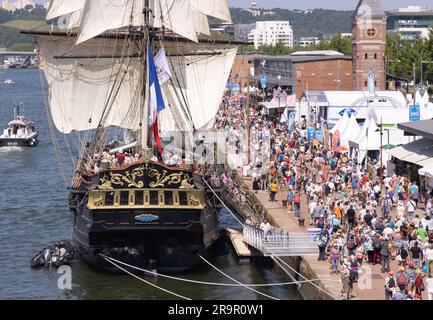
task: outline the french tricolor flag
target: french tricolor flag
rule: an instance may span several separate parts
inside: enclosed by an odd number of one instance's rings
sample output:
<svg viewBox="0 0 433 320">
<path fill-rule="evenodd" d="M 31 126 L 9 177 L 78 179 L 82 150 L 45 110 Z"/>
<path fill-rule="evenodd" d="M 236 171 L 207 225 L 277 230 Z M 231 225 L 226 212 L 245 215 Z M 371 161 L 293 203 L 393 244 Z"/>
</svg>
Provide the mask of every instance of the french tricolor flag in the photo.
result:
<svg viewBox="0 0 433 320">
<path fill-rule="evenodd" d="M 147 47 L 148 54 L 149 76 L 149 124 L 153 133 L 156 145 L 161 155 L 163 151 L 159 136 L 158 121 L 157 114 L 161 111 L 165 109 L 165 104 L 163 98 L 159 81 L 152 51 L 152 46 L 149 40 Z"/>
</svg>

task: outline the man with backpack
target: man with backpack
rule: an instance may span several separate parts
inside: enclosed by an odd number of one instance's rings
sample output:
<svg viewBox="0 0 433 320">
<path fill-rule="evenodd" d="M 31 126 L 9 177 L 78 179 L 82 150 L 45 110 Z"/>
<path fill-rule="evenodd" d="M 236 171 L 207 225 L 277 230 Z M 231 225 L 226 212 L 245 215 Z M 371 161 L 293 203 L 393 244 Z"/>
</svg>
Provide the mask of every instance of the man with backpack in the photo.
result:
<svg viewBox="0 0 433 320">
<path fill-rule="evenodd" d="M 342 288 L 342 295 L 344 300 L 348 300 L 350 299 L 353 286 L 353 280 L 350 280 L 351 271 L 352 271 L 350 267 L 346 261 L 342 266 L 341 276 Z M 353 274 L 352 273 L 352 278 L 354 278 Z"/>
<path fill-rule="evenodd" d="M 389 274 L 388 275 L 385 280 L 385 300 L 390 300 L 392 299 L 394 290 L 395 290 L 396 284 L 395 278 L 393 276 L 393 272 L 391 271 L 387 273 Z"/>
<path fill-rule="evenodd" d="M 389 241 L 386 237 L 382 243 L 380 253 L 382 257 L 382 267 L 381 271 L 382 273 L 389 272 L 390 270 L 390 254 Z"/>
<path fill-rule="evenodd" d="M 389 196 L 385 196 L 382 198 L 381 205 L 382 217 L 383 219 L 388 218 L 391 212 L 393 205 L 391 198 Z"/>
<path fill-rule="evenodd" d="M 327 231 L 322 230 L 322 231 L 317 241 L 317 243 L 319 250 L 319 255 L 317 260 L 319 261 L 324 260 L 322 261 L 327 261 L 328 259 L 326 252 L 326 248 L 328 243 L 329 237 L 329 235 Z"/>
</svg>

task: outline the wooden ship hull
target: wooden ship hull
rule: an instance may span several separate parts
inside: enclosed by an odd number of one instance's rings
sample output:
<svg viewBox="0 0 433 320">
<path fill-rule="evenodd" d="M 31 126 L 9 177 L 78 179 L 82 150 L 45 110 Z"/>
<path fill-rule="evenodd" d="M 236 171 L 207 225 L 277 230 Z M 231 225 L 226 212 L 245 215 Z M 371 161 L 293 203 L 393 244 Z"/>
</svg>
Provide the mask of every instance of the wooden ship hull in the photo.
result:
<svg viewBox="0 0 433 320">
<path fill-rule="evenodd" d="M 194 179 L 191 170 L 167 167 L 160 164 L 143 162 L 124 168 L 102 172 L 97 177 L 89 178 L 94 182 L 90 190 L 73 189 L 70 198 L 70 208 L 74 214 L 73 242 L 82 258 L 92 266 L 112 272 L 122 272 L 102 258 L 100 253 L 139 268 L 164 272 L 180 272 L 190 269 L 202 261 L 198 254 L 203 255 L 209 254 L 220 234 L 217 210 L 209 204 L 205 191 L 198 179 Z M 129 272 L 140 272 L 133 268 L 126 268 Z"/>
</svg>

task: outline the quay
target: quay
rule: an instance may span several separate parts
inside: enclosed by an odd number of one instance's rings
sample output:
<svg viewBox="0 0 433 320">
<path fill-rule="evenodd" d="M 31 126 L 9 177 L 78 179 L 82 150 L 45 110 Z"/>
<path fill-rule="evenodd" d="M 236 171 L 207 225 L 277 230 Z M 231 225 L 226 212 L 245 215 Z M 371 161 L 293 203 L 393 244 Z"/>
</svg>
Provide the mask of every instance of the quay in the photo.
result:
<svg viewBox="0 0 433 320">
<path fill-rule="evenodd" d="M 335 275 L 330 275 L 330 262 L 317 261 L 317 256 L 313 255 L 300 256 L 282 257 L 281 259 L 299 273 L 292 272 L 291 278 L 302 281 L 302 277 L 309 279 L 319 279 L 313 283 L 305 282 L 298 286 L 299 292 L 305 300 L 339 300 L 343 298 L 341 293 L 342 287 L 339 274 Z M 309 216 L 307 212 L 307 201 L 304 194 L 301 195 L 301 217 L 305 219 L 305 226 L 299 226 L 298 218 L 292 212 L 288 212 L 286 207 L 283 207 L 282 200 L 286 198 L 286 191 L 279 191 L 275 202 L 269 202 L 269 195 L 267 191 L 257 191 L 257 193 L 252 191 L 252 177 L 241 177 L 236 170 L 231 171 L 238 183 L 242 183 L 242 188 L 247 191 L 250 199 L 262 213 L 267 221 L 273 226 L 291 233 L 307 233 L 308 223 Z M 381 272 L 381 267 L 378 263 L 377 265 L 367 265 L 367 268 L 363 267 L 363 271 L 367 273 L 365 277 L 360 277 L 359 283 L 354 285 L 353 295 L 352 300 L 384 300 L 384 287 L 386 274 Z M 243 239 L 240 231 L 232 230 L 228 233 L 239 257 L 246 257 L 253 254 L 251 247 L 241 243 Z M 398 267 L 395 261 L 391 261 L 391 270 L 397 271 Z M 423 299 L 427 299 L 427 297 L 423 293 Z"/>
</svg>

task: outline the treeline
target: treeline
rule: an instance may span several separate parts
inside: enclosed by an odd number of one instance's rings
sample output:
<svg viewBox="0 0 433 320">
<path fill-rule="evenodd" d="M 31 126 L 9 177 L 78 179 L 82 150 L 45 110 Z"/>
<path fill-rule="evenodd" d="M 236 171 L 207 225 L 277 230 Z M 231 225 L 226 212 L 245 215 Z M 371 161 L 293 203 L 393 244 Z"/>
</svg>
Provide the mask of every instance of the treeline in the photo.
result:
<svg viewBox="0 0 433 320">
<path fill-rule="evenodd" d="M 298 47 L 290 48 L 286 47 L 281 43 L 279 43 L 275 46 L 262 46 L 257 50 L 252 46 L 246 46 L 241 49 L 242 52 L 252 52 L 259 51 L 264 53 L 268 55 L 288 55 L 294 52 L 299 51 L 327 50 L 334 50 L 342 53 L 346 55 L 352 55 L 352 39 L 344 37 L 338 32 L 336 35 L 332 37 L 330 41 L 322 40 L 319 44 L 306 47 Z"/>
<path fill-rule="evenodd" d="M 315 36 L 324 37 L 336 34 L 337 33 L 347 33 L 351 32 L 352 24 L 352 11 L 343 11 L 319 9 L 312 10 L 311 13 L 304 13 L 294 12 L 290 10 L 277 8 L 270 10 L 276 12 L 275 16 L 265 16 L 253 17 L 251 13 L 239 8 L 230 8 L 232 19 L 235 24 L 249 24 L 257 22 L 255 21 L 278 20 L 289 21 L 293 28 L 295 37 L 308 36 Z"/>
<path fill-rule="evenodd" d="M 2 9 L 0 9 L 0 24 L 11 21 L 12 20 L 41 20 L 45 19 L 46 13 L 47 13 L 43 6 L 38 5 L 34 8 L 30 10 L 22 9 L 14 11 L 9 11 Z"/>
<path fill-rule="evenodd" d="M 433 32 L 431 29 L 429 40 L 422 40 L 412 41 L 401 39 L 398 35 L 388 36 L 387 38 L 386 55 L 388 74 L 408 80 L 411 82 L 413 80 L 414 68 L 415 65 L 416 84 L 420 83 L 422 73 L 423 84 L 433 84 Z M 421 61 L 423 62 L 421 67 Z"/>
</svg>

